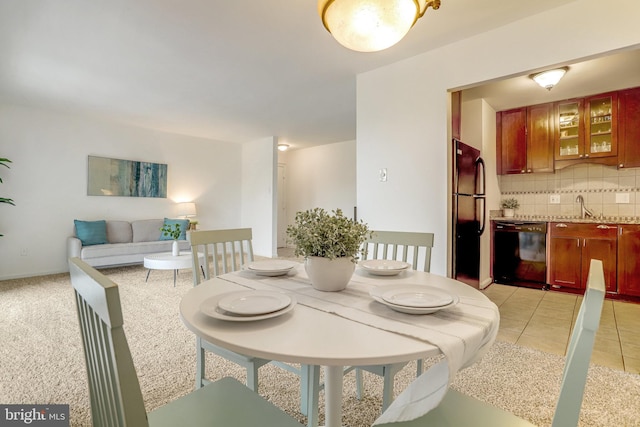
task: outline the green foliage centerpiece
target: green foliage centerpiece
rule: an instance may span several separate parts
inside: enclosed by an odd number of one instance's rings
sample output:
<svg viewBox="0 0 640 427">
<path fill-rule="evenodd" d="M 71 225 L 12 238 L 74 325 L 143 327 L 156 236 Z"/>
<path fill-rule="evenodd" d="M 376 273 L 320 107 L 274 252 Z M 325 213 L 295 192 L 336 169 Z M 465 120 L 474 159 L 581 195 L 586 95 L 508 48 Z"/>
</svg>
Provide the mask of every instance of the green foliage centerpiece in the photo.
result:
<svg viewBox="0 0 640 427">
<path fill-rule="evenodd" d="M 178 240 L 181 234 L 181 225 L 176 223 L 172 225 L 170 224 L 164 224 L 161 230 L 164 236 L 167 236 L 173 238 L 172 251 L 172 256 L 176 256 L 180 255 Z"/>
<path fill-rule="evenodd" d="M 362 244 L 371 236 L 371 232 L 364 222 L 351 219 L 344 216 L 341 209 L 337 209 L 329 213 L 320 207 L 305 211 L 297 212 L 295 218 L 295 225 L 287 226 L 287 234 L 289 241 L 295 244 L 295 256 L 305 256 L 305 268 L 314 288 L 327 291 L 333 291 L 344 290 L 355 270 L 355 263 L 364 249 Z"/>
</svg>

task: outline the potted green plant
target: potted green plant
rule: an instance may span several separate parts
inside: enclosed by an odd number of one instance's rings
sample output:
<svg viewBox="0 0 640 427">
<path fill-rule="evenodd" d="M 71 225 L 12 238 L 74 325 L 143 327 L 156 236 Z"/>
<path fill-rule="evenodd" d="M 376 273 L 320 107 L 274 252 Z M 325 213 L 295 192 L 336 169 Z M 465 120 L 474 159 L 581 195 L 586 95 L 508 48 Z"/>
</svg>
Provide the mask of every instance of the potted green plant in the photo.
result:
<svg viewBox="0 0 640 427">
<path fill-rule="evenodd" d="M 172 256 L 179 256 L 179 249 L 178 240 L 181 234 L 181 225 L 177 223 L 173 224 L 164 224 L 161 230 L 164 236 L 167 236 L 173 238 L 172 251 Z"/>
<path fill-rule="evenodd" d="M 295 256 L 305 256 L 305 268 L 314 288 L 326 291 L 335 291 L 344 290 L 355 270 L 355 263 L 364 249 L 363 244 L 371 235 L 368 225 L 361 221 L 357 221 L 344 216 L 341 209 L 337 209 L 329 213 L 320 207 L 305 211 L 297 212 L 295 218 L 295 224 L 287 226 L 287 235 L 291 243 L 295 244 Z"/>
<path fill-rule="evenodd" d="M 503 209 L 503 213 L 504 217 L 513 217 L 515 213 L 514 214 L 515 209 L 518 209 L 520 205 L 519 206 L 519 201 L 515 198 L 506 198 L 501 201 L 501 208 Z"/>
<path fill-rule="evenodd" d="M 0 197 L 0 203 L 10 204 L 11 205 L 15 206 L 15 205 L 12 199 L 8 198 Z M 0 165 L 7 167 L 5 168 L 10 168 L 7 163 L 11 163 L 11 160 L 10 160 L 6 158 L 0 158 Z M 2 183 L 3 182 L 1 178 L 0 179 L 0 183 Z M 4 235 L 0 234 L 0 237 Z"/>
</svg>

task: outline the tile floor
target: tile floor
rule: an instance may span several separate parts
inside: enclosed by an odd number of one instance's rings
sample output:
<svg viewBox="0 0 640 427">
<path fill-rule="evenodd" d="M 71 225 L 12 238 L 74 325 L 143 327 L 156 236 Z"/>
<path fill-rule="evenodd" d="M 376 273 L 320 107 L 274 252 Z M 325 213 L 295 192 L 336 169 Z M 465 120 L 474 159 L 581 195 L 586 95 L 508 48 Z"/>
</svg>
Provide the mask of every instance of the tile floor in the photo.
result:
<svg viewBox="0 0 640 427">
<path fill-rule="evenodd" d="M 501 324 L 497 339 L 551 353 L 565 355 L 569 339 L 570 332 L 581 302 L 581 296 L 557 292 L 496 284 L 492 284 L 482 292 L 498 305 L 501 315 Z M 600 325 L 592 357 L 592 363 L 637 374 L 640 373 L 640 304 L 605 299 Z"/>
</svg>

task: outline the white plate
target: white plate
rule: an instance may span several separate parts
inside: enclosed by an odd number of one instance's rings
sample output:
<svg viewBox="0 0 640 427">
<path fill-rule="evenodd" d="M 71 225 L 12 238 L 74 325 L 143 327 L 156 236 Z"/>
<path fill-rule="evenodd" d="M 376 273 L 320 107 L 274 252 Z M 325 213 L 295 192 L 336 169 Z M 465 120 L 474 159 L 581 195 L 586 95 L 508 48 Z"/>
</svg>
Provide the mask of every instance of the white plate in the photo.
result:
<svg viewBox="0 0 640 427">
<path fill-rule="evenodd" d="M 200 310 L 204 315 L 220 320 L 240 322 L 254 321 L 263 320 L 276 317 L 292 311 L 296 303 L 295 297 L 291 297 L 291 303 L 286 307 L 277 311 L 265 314 L 253 316 L 236 315 L 236 314 L 226 312 L 217 305 L 220 299 L 228 295 L 228 293 L 214 296 L 206 299 L 201 303 Z"/>
<path fill-rule="evenodd" d="M 459 298 L 457 295 L 451 294 L 452 302 L 446 305 L 435 307 L 413 307 L 394 304 L 387 301 L 382 298 L 382 294 L 387 291 L 391 290 L 391 288 L 396 288 L 407 285 L 399 285 L 396 284 L 392 285 L 383 285 L 375 288 L 370 291 L 370 295 L 378 302 L 396 311 L 409 314 L 429 314 L 455 306 L 459 302 Z M 422 286 L 424 288 L 431 288 L 427 286 Z M 411 286 L 420 286 L 422 285 L 408 285 Z"/>
<path fill-rule="evenodd" d="M 265 260 L 263 261 L 258 261 L 248 264 L 246 267 L 247 270 L 252 272 L 257 275 L 270 276 L 278 276 L 287 274 L 290 270 L 294 268 L 298 263 L 293 261 L 283 260 Z"/>
<path fill-rule="evenodd" d="M 229 293 L 218 301 L 218 306 L 223 310 L 229 313 L 246 316 L 252 316 L 270 313 L 280 310 L 288 306 L 291 302 L 291 298 L 287 295 L 279 292 L 267 291 L 242 291 Z"/>
<path fill-rule="evenodd" d="M 405 262 L 393 260 L 365 260 L 358 263 L 366 271 L 372 274 L 377 275 L 382 275 L 386 276 L 391 275 L 396 275 L 409 268 L 411 264 Z"/>
<path fill-rule="evenodd" d="M 399 286 L 394 289 L 390 289 L 384 292 L 380 296 L 386 301 L 396 305 L 423 308 L 432 308 L 439 307 L 450 304 L 453 300 L 452 295 L 439 289 L 431 287 L 415 285 L 416 286 Z"/>
</svg>

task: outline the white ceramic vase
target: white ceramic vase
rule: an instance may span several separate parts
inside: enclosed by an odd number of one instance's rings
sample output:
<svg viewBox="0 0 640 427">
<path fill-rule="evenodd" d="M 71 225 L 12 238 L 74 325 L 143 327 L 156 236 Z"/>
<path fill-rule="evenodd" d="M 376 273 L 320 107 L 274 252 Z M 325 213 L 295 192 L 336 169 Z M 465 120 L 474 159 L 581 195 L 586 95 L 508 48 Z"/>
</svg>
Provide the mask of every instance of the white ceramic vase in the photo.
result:
<svg viewBox="0 0 640 427">
<path fill-rule="evenodd" d="M 504 217 L 514 217 L 514 213 L 515 215 L 514 209 L 509 209 L 505 208 L 504 207 L 503 212 Z"/>
<path fill-rule="evenodd" d="M 174 240 L 172 246 L 172 256 L 179 256 L 180 252 L 179 245 L 177 240 Z"/>
<path fill-rule="evenodd" d="M 351 278 L 355 270 L 355 264 L 350 257 L 336 258 L 332 260 L 322 257 L 309 256 L 305 260 L 305 269 L 313 287 L 318 290 L 323 291 L 340 291 L 345 289 Z"/>
</svg>

